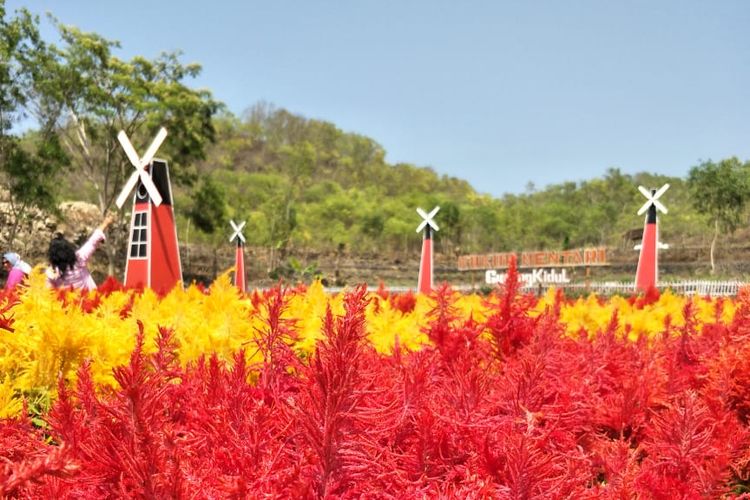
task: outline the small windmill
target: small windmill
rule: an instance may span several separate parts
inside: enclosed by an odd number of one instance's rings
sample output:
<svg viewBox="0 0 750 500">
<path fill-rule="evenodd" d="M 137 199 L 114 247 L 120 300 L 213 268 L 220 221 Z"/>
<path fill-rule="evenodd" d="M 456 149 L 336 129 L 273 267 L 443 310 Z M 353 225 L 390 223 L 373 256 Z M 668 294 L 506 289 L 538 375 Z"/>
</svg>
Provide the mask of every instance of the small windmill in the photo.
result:
<svg viewBox="0 0 750 500">
<path fill-rule="evenodd" d="M 125 286 L 137 288 L 149 287 L 160 293 L 168 291 L 182 280 L 182 273 L 172 200 L 172 194 L 167 162 L 153 158 L 167 135 L 166 128 L 161 128 L 144 155 L 140 158 L 125 132 L 121 130 L 117 137 L 126 155 L 135 169 L 116 200 L 116 205 L 121 208 L 134 188 L 133 202 L 125 277 Z"/>
<path fill-rule="evenodd" d="M 238 226 L 233 220 L 230 220 L 230 224 L 234 232 L 228 241 L 232 242 L 236 240 L 235 276 L 235 285 L 243 294 L 246 290 L 244 257 L 244 245 L 246 240 L 241 231 L 245 227 L 246 221 L 241 222 Z"/>
<path fill-rule="evenodd" d="M 433 219 L 439 210 L 440 206 L 436 206 L 430 213 L 426 213 L 423 209 L 417 208 L 416 210 L 423 220 L 416 229 L 417 234 L 423 230 L 423 240 L 418 281 L 418 292 L 426 294 L 432 292 L 433 270 L 433 254 L 432 231 L 438 231 L 439 228 Z"/>
<path fill-rule="evenodd" d="M 648 199 L 636 214 L 641 215 L 647 212 L 641 244 L 633 248 L 640 251 L 635 283 L 635 288 L 644 292 L 651 288 L 656 287 L 658 279 L 658 250 L 669 248 L 666 244 L 660 242 L 658 236 L 657 210 L 665 214 L 668 212 L 666 207 L 658 200 L 668 189 L 671 185 L 665 184 L 659 189 L 650 191 L 642 186 L 638 187 L 639 191 Z"/>
</svg>

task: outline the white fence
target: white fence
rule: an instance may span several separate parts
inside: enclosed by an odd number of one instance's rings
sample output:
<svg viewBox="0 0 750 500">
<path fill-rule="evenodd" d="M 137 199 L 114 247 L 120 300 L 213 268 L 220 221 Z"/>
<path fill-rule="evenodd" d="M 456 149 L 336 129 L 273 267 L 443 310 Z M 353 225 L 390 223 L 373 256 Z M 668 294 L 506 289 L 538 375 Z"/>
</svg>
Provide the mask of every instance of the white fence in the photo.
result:
<svg viewBox="0 0 750 500">
<path fill-rule="evenodd" d="M 736 296 L 740 288 L 748 284 L 740 281 L 725 281 L 691 280 L 692 281 L 665 282 L 658 285 L 659 291 L 672 290 L 675 294 L 688 295 L 713 296 Z M 594 293 L 602 295 L 611 295 L 616 294 L 629 295 L 635 292 L 634 282 L 593 282 L 588 284 L 580 284 L 582 283 L 556 285 L 556 288 L 560 288 L 566 291 L 582 293 Z M 532 287 L 524 287 L 523 291 L 538 292 L 538 286 L 536 290 Z"/>
<path fill-rule="evenodd" d="M 671 289 L 674 293 L 684 295 L 715 296 L 736 296 L 740 288 L 748 285 L 748 283 L 737 281 L 723 281 L 693 280 L 691 281 L 669 282 L 660 283 L 657 288 L 661 291 Z M 543 294 L 552 286 L 557 289 L 561 289 L 567 293 L 579 295 L 593 293 L 606 296 L 615 294 L 630 295 L 634 293 L 634 282 L 592 282 L 587 284 L 581 283 L 569 283 L 549 285 L 525 285 L 521 287 L 521 292 Z M 453 290 L 469 292 L 487 289 L 490 285 L 479 286 L 465 285 L 452 285 Z M 394 286 L 385 288 L 391 292 L 401 293 L 408 291 L 416 291 L 415 287 Z M 330 287 L 325 289 L 333 294 L 345 290 L 340 287 Z M 369 291 L 376 291 L 376 287 L 369 287 Z"/>
</svg>

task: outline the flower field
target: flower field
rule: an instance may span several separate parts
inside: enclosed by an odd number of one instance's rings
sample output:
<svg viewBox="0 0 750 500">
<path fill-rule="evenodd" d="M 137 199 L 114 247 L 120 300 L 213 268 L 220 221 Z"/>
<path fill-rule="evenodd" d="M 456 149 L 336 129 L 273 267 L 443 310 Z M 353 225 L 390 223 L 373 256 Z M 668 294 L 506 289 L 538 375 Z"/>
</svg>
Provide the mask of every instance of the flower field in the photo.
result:
<svg viewBox="0 0 750 500">
<path fill-rule="evenodd" d="M 693 498 L 741 496 L 750 490 L 750 291 L 734 299 L 713 299 L 652 293 L 644 297 L 568 299 L 554 291 L 541 298 L 519 295 L 513 280 L 489 296 L 458 294 L 445 285 L 429 296 L 366 291 L 363 287 L 329 297 L 320 285 L 239 294 L 224 275 L 206 291 L 194 286 L 159 297 L 150 291 L 124 290 L 111 280 L 89 294 L 46 289 L 42 275 L 33 274 L 27 288 L 0 296 L 0 497 L 92 498 L 113 497 L 166 498 L 352 497 L 361 498 Z"/>
</svg>

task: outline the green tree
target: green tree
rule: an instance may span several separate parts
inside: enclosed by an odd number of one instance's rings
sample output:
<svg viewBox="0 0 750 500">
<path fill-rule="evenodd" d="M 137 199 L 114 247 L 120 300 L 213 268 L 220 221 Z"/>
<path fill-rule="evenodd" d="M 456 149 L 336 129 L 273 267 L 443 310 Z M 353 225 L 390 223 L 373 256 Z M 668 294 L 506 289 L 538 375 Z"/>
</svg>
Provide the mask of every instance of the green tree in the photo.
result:
<svg viewBox="0 0 750 500">
<path fill-rule="evenodd" d="M 224 225 L 227 221 L 227 215 L 226 196 L 223 188 L 210 177 L 204 177 L 201 182 L 199 188 L 194 191 L 193 196 L 193 203 L 188 212 L 189 217 L 194 223 L 197 228 L 207 234 L 214 234 L 217 229 L 224 229 Z"/>
<path fill-rule="evenodd" d="M 273 245 L 271 247 L 271 262 L 273 268 L 277 257 L 281 260 L 285 258 L 293 232 L 297 226 L 297 209 L 296 205 L 311 181 L 311 177 L 314 171 L 316 162 L 316 150 L 310 142 L 304 140 L 293 145 L 283 145 L 279 151 L 282 158 L 282 168 L 288 178 L 287 188 L 278 202 L 280 210 L 269 214 L 273 219 L 272 230 Z"/>
<path fill-rule="evenodd" d="M 750 183 L 748 177 L 750 167 L 748 163 L 743 164 L 735 156 L 717 163 L 707 161 L 690 169 L 688 177 L 688 184 L 692 197 L 692 202 L 695 209 L 708 215 L 710 225 L 713 227 L 713 236 L 710 247 L 710 253 L 711 273 L 715 273 L 715 247 L 721 230 L 732 234 L 737 229 L 746 204 L 750 198 Z"/>
<path fill-rule="evenodd" d="M 57 174 L 67 163 L 67 159 L 60 146 L 55 135 L 45 134 L 26 141 L 33 144 L 31 152 L 14 141 L 10 142 L 10 151 L 0 165 L 4 184 L 8 190 L 11 219 L 7 225 L 7 247 L 13 247 L 19 227 L 26 226 L 31 228 L 34 218 L 31 211 L 33 207 L 55 213 L 58 190 Z"/>
<path fill-rule="evenodd" d="M 209 176 L 204 176 L 198 188 L 194 190 L 191 206 L 188 211 L 189 221 L 194 223 L 197 228 L 209 237 L 211 243 L 213 258 L 212 273 L 214 280 L 218 273 L 218 252 L 220 247 L 227 244 L 224 237 L 225 229 L 229 228 L 228 224 L 226 196 L 224 189 Z"/>
<path fill-rule="evenodd" d="M 440 222 L 439 226 L 441 230 L 441 244 L 447 253 L 452 254 L 459 250 L 461 245 L 462 231 L 462 225 L 460 207 L 456 203 L 449 201 L 439 203 L 441 209 L 438 216 Z"/>
<path fill-rule="evenodd" d="M 18 137 L 10 132 L 24 118 L 29 101 L 26 91 L 34 77 L 32 69 L 25 62 L 31 59 L 38 59 L 49 50 L 39 36 L 38 20 L 23 9 L 14 18 L 6 18 L 4 1 L 0 0 L 0 179 L 7 192 L 11 219 L 4 221 L 7 238 L 4 245 L 11 247 L 15 245 L 15 238 L 20 225 L 30 225 L 32 221 L 31 208 L 54 210 L 59 186 L 57 176 L 69 162 L 48 120 L 42 121 L 40 131 L 26 133 L 24 137 Z"/>
</svg>

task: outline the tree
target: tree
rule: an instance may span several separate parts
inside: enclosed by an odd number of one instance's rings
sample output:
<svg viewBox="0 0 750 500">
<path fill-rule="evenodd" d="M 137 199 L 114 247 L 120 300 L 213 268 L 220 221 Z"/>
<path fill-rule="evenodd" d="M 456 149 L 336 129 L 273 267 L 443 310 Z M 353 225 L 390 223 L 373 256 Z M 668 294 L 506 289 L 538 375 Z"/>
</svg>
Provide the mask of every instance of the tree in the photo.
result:
<svg viewBox="0 0 750 500">
<path fill-rule="evenodd" d="M 73 160 L 72 186 L 93 188 L 98 206 L 102 214 L 109 210 L 132 169 L 115 136 L 123 129 L 133 141 L 137 150 L 144 151 L 160 126 L 168 128 L 169 136 L 159 154 L 169 158 L 173 177 L 179 182 L 192 182 L 188 166 L 195 160 L 203 157 L 205 145 L 214 139 L 212 117 L 220 106 L 208 91 L 190 89 L 183 83 L 186 79 L 196 77 L 202 68 L 196 64 L 182 64 L 178 58 L 179 54 L 163 54 L 153 60 L 138 56 L 127 62 L 115 57 L 112 52 L 119 44 L 94 34 L 55 22 L 63 43 L 61 47 L 50 45 L 50 50 L 31 53 L 22 62 L 32 76 L 25 97 L 38 120 L 54 124 L 65 152 Z M 111 273 L 116 242 L 108 248 Z"/>
<path fill-rule="evenodd" d="M 293 231 L 297 226 L 297 211 L 296 204 L 309 184 L 316 164 L 316 151 L 312 144 L 305 140 L 291 146 L 283 145 L 279 151 L 282 158 L 282 170 L 287 174 L 288 182 L 283 197 L 279 202 L 279 210 L 270 214 L 272 218 L 271 232 L 272 240 L 270 263 L 273 270 L 278 252 L 278 259 L 283 260 L 286 256 Z"/>
<path fill-rule="evenodd" d="M 210 177 L 204 177 L 201 182 L 199 187 L 195 192 L 193 196 L 193 204 L 188 211 L 188 215 L 195 224 L 197 228 L 207 234 L 212 234 L 218 229 L 222 228 L 227 221 L 226 195 L 222 187 L 218 184 Z"/>
<path fill-rule="evenodd" d="M 447 201 L 439 204 L 441 208 L 439 215 L 440 226 L 442 232 L 441 239 L 446 254 L 451 254 L 460 249 L 462 234 L 462 223 L 459 205 L 451 201 Z"/>
<path fill-rule="evenodd" d="M 692 202 L 695 209 L 708 215 L 710 224 L 714 230 L 710 248 L 711 273 L 715 273 L 715 247 L 720 231 L 725 231 L 731 234 L 737 229 L 746 204 L 750 198 L 750 183 L 748 177 L 750 166 L 747 162 L 743 165 L 735 156 L 716 163 L 708 161 L 694 167 L 689 171 L 688 184 L 692 197 Z"/>
<path fill-rule="evenodd" d="M 49 49 L 39 37 L 38 20 L 23 9 L 15 18 L 6 20 L 4 2 L 0 0 L 0 75 L 0 177 L 3 187 L 7 190 L 10 213 L 10 220 L 3 221 L 6 229 L 6 247 L 15 247 L 15 238 L 20 226 L 31 222 L 30 209 L 35 208 L 54 210 L 59 185 L 56 181 L 59 173 L 69 162 L 48 120 L 42 120 L 39 132 L 29 132 L 22 138 L 11 133 L 12 129 L 24 118 L 28 100 L 26 90 L 33 79 L 33 72 L 25 62 L 31 59 L 40 59 Z"/>
<path fill-rule="evenodd" d="M 67 158 L 61 148 L 56 136 L 48 134 L 32 134 L 33 137 L 24 142 L 33 142 L 33 148 L 30 153 L 22 144 L 14 140 L 8 142 L 8 150 L 0 165 L 0 170 L 3 174 L 3 183 L 8 190 L 11 219 L 7 225 L 7 246 L 12 248 L 19 229 L 22 225 L 29 225 L 33 222 L 30 209 L 34 207 L 50 212 L 55 212 L 58 186 L 56 180 L 57 174 L 67 163 Z"/>
<path fill-rule="evenodd" d="M 227 222 L 227 208 L 225 191 L 211 177 L 205 176 L 202 180 L 200 186 L 195 192 L 193 198 L 193 203 L 188 212 L 188 216 L 198 229 L 210 237 L 213 250 L 213 278 L 216 278 L 218 271 L 218 249 L 222 243 L 226 244 L 222 230 Z"/>
</svg>

